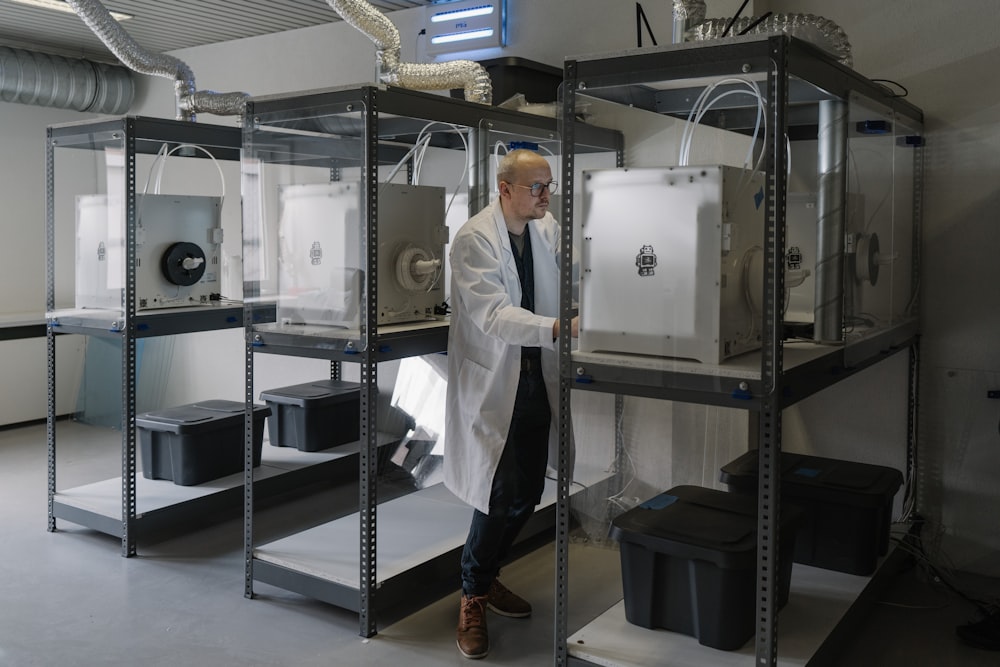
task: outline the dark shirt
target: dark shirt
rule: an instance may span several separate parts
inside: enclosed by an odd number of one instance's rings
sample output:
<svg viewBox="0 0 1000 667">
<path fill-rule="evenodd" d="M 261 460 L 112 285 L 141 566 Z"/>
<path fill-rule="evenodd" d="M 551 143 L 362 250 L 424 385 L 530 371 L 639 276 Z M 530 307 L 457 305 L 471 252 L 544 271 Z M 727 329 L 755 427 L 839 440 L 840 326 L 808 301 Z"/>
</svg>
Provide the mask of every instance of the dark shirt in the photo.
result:
<svg viewBox="0 0 1000 667">
<path fill-rule="evenodd" d="M 534 312 L 534 283 L 533 264 L 530 235 L 526 227 L 524 233 L 519 236 L 509 233 L 522 293 L 520 306 L 525 309 Z M 522 347 L 522 359 L 541 359 L 541 347 Z"/>
</svg>

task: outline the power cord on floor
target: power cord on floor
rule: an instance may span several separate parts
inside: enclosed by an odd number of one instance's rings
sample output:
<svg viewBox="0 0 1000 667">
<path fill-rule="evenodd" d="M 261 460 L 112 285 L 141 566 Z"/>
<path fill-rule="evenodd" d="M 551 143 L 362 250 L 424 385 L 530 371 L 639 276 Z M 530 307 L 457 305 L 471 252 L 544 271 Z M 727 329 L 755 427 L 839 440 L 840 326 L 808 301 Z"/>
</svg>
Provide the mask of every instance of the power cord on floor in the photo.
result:
<svg viewBox="0 0 1000 667">
<path fill-rule="evenodd" d="M 979 598 L 968 593 L 959 586 L 954 575 L 954 569 L 946 555 L 939 553 L 937 560 L 931 558 L 926 549 L 922 533 L 926 521 L 921 516 L 914 514 L 911 519 L 915 529 L 900 538 L 893 538 L 897 548 L 904 551 L 912 556 L 917 566 L 923 568 L 935 581 L 940 583 L 956 595 L 977 607 L 980 619 L 956 627 L 956 635 L 963 641 L 973 647 L 986 650 L 1000 651 L 1000 600 Z M 942 558 L 948 563 L 943 565 L 939 562 Z"/>
</svg>

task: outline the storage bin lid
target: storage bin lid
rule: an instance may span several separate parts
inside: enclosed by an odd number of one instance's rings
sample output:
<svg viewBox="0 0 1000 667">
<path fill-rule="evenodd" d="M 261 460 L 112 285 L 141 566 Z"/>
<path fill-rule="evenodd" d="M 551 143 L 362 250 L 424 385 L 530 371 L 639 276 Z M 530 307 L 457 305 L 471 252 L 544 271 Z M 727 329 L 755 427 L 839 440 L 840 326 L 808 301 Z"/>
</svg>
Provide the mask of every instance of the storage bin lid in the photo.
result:
<svg viewBox="0 0 1000 667">
<path fill-rule="evenodd" d="M 902 474 L 893 468 L 863 463 L 785 452 L 781 452 L 782 489 L 796 497 L 822 500 L 855 506 L 882 506 L 892 499 L 902 484 Z M 758 471 L 758 450 L 752 450 L 722 467 L 720 478 L 722 482 L 734 485 L 756 483 Z"/>
<path fill-rule="evenodd" d="M 360 383 L 327 379 L 274 389 L 261 392 L 259 399 L 276 403 L 305 407 L 320 407 L 348 401 L 357 398 L 360 393 Z"/>
<path fill-rule="evenodd" d="M 150 430 L 178 433 L 192 433 L 226 427 L 232 427 L 243 421 L 245 405 L 241 402 L 218 399 L 213 399 L 145 413 L 137 416 L 136 423 L 138 427 Z M 255 420 L 263 419 L 272 412 L 267 406 L 254 405 L 253 411 Z"/>
<path fill-rule="evenodd" d="M 614 518 L 610 532 L 611 537 L 621 542 L 633 543 L 664 554 L 686 559 L 697 559 L 711 562 L 720 567 L 730 569 L 755 568 L 756 556 L 757 503 L 755 497 L 694 486 L 677 486 Z M 801 522 L 803 514 L 797 507 L 786 507 L 782 514 L 781 531 L 794 530 Z"/>
</svg>

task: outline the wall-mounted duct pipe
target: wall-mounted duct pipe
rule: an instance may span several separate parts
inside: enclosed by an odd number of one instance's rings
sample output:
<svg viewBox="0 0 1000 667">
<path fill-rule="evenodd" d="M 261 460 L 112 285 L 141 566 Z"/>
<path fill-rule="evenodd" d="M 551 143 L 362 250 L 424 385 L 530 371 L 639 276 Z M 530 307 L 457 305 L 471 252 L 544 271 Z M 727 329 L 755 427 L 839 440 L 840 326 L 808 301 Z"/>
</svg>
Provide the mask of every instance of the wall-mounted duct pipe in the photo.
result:
<svg viewBox="0 0 1000 667">
<path fill-rule="evenodd" d="M 177 119 L 192 121 L 196 120 L 196 112 L 202 111 L 219 115 L 241 115 L 248 95 L 244 93 L 230 93 L 218 94 L 211 91 L 197 91 L 193 71 L 182 61 L 170 55 L 152 53 L 139 46 L 118 23 L 98 0 L 66 0 L 71 7 L 117 58 L 128 68 L 139 73 L 169 78 L 174 81 Z"/>
<path fill-rule="evenodd" d="M 384 83 L 414 90 L 443 90 L 463 88 L 466 100 L 489 105 L 492 101 L 492 85 L 488 72 L 477 62 L 461 60 L 430 64 L 400 63 L 401 42 L 398 31 L 388 18 L 365 0 L 328 0 L 328 4 L 340 15 L 343 20 L 364 34 L 375 44 L 377 51 L 376 55 L 380 80 Z"/>
<path fill-rule="evenodd" d="M 134 98 L 134 86 L 129 69 L 111 65 L 0 46 L 0 101 L 107 114 L 121 114 L 128 110 Z"/>
<path fill-rule="evenodd" d="M 817 167 L 818 171 L 816 271 L 814 310 L 814 340 L 821 342 L 838 342 L 842 340 L 844 306 L 843 302 L 847 188 L 846 183 L 847 159 L 848 109 L 846 103 L 840 100 L 826 100 L 819 102 Z"/>
</svg>

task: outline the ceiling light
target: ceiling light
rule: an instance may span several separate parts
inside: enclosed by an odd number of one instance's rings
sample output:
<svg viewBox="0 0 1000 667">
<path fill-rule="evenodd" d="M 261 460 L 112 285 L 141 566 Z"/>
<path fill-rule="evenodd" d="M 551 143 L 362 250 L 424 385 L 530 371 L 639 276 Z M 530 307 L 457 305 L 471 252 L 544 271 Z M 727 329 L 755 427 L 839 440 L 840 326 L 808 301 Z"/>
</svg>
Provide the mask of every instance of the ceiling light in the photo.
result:
<svg viewBox="0 0 1000 667">
<path fill-rule="evenodd" d="M 493 28 L 484 28 L 482 29 L 442 34 L 432 37 L 431 44 L 447 44 L 462 41 L 482 39 L 493 36 L 494 32 Z"/>
<path fill-rule="evenodd" d="M 72 7 L 63 0 L 10 0 L 13 2 L 34 7 L 55 10 L 74 14 L 76 13 Z M 119 21 L 130 19 L 134 17 L 134 15 L 108 10 L 112 17 Z"/>
<path fill-rule="evenodd" d="M 483 4 L 462 9 L 438 11 L 432 14 L 431 21 L 435 23 L 479 16 L 486 16 L 492 14 L 496 9 L 493 4 Z"/>
</svg>

